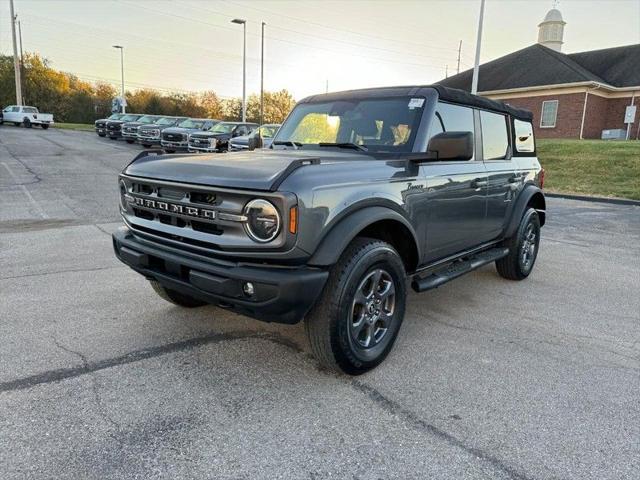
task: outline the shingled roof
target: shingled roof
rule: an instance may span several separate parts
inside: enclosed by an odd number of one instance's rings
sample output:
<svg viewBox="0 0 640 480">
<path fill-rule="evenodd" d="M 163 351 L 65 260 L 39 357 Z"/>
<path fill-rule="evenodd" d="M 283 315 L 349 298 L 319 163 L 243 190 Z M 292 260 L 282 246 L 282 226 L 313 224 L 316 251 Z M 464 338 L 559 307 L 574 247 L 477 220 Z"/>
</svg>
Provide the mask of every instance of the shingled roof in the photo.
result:
<svg viewBox="0 0 640 480">
<path fill-rule="evenodd" d="M 610 85 L 615 87 L 640 86 L 640 44 L 571 54 L 567 55 L 537 44 L 525 48 L 481 65 L 479 72 L 478 92 L 482 92 L 591 81 Z M 437 83 L 448 87 L 471 91 L 473 70 L 468 70 L 442 80 Z"/>
</svg>

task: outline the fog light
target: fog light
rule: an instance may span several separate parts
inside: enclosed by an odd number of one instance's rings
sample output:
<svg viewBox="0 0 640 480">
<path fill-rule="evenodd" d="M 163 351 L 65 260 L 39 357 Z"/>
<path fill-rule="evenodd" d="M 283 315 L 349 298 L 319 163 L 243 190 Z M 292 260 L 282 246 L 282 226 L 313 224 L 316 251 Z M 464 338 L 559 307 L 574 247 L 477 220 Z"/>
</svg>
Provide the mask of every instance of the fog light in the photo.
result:
<svg viewBox="0 0 640 480">
<path fill-rule="evenodd" d="M 253 295 L 255 291 L 254 289 L 254 285 L 250 282 L 245 282 L 243 285 L 243 290 L 244 294 L 248 296 L 252 296 Z"/>
</svg>

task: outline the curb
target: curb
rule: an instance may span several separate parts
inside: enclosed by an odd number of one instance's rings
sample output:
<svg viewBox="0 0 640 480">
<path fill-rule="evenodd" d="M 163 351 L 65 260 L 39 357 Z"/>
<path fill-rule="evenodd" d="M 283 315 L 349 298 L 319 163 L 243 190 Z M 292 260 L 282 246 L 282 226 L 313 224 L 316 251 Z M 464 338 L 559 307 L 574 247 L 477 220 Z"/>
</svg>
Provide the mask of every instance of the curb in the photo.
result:
<svg viewBox="0 0 640 480">
<path fill-rule="evenodd" d="M 617 198 L 602 197 L 581 195 L 563 194 L 560 193 L 544 192 L 545 196 L 553 198 L 560 198 L 574 200 L 593 202 L 614 204 L 623 205 L 627 205 L 640 206 L 640 200 L 625 199 Z"/>
</svg>

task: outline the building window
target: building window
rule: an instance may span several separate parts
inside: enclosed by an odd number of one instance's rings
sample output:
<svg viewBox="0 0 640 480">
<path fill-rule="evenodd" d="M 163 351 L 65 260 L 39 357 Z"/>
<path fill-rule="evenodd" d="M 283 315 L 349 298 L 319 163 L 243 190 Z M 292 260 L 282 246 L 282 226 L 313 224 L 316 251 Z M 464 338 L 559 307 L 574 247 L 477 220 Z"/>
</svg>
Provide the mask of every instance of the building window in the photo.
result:
<svg viewBox="0 0 640 480">
<path fill-rule="evenodd" d="M 553 100 L 549 101 L 543 101 L 542 106 L 541 120 L 540 127 L 543 128 L 555 128 L 556 124 L 558 105 L 558 100 Z"/>
</svg>

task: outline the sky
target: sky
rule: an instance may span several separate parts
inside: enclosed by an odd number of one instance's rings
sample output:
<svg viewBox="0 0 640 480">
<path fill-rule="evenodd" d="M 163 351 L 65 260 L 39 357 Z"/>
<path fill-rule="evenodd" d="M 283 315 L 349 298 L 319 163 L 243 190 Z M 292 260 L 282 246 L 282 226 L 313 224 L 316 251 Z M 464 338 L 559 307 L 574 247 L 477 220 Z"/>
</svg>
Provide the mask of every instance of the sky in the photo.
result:
<svg viewBox="0 0 640 480">
<path fill-rule="evenodd" d="M 86 80 L 120 84 L 120 57 L 113 45 L 125 45 L 125 82 L 128 89 L 151 87 L 165 91 L 183 92 L 213 90 L 223 97 L 242 96 L 242 54 L 243 26 L 230 23 L 235 18 L 247 19 L 247 94 L 260 92 L 260 23 L 265 21 L 265 90 L 289 89 L 297 100 L 311 94 L 365 87 L 432 83 L 456 72 L 459 42 L 462 41 L 460 71 L 471 68 L 474 58 L 480 0 L 414 1 L 353 0 L 349 1 L 279 0 L 13 0 L 22 28 L 24 52 L 37 52 L 49 59 L 54 68 L 73 73 Z M 640 43 L 640 0 L 561 0 L 558 7 L 566 22 L 563 52 L 567 53 Z M 554 2 L 550 0 L 486 0 L 481 63 L 536 43 L 538 26 Z M 12 55 L 9 0 L 0 0 L 0 53 Z"/>
</svg>

